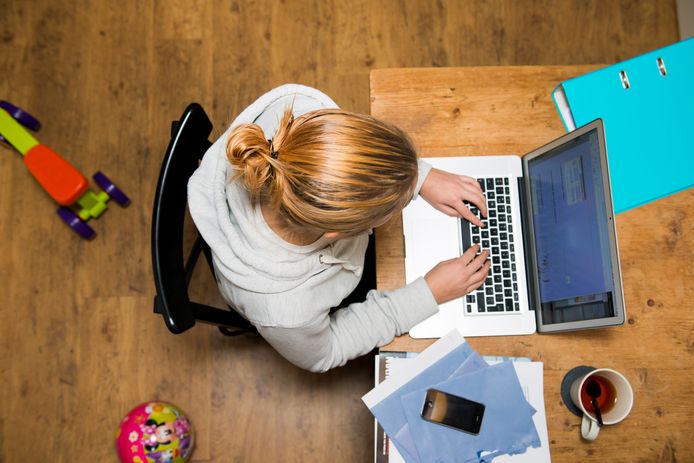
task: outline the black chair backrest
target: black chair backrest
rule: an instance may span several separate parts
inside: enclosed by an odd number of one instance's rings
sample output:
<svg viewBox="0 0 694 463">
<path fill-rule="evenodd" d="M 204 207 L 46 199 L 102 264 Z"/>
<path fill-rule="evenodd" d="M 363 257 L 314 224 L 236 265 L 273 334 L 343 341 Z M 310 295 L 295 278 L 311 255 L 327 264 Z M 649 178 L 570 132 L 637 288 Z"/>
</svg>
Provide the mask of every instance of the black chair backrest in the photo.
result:
<svg viewBox="0 0 694 463">
<path fill-rule="evenodd" d="M 188 293 L 188 284 L 200 252 L 204 252 L 208 265 L 212 268 L 209 248 L 199 235 L 188 258 L 184 262 L 183 249 L 183 238 L 185 214 L 187 203 L 187 184 L 190 177 L 197 168 L 200 160 L 211 144 L 209 138 L 213 126 L 202 107 L 196 103 L 190 103 L 179 120 L 172 123 L 171 139 L 161 167 L 154 203 L 152 225 L 152 257 L 156 294 L 154 301 L 154 312 L 162 315 L 169 330 L 177 334 L 193 327 L 197 320 L 226 328 L 235 327 L 241 329 L 236 332 L 224 332 L 229 335 L 253 330 L 252 325 L 235 312 L 192 302 Z"/>
</svg>

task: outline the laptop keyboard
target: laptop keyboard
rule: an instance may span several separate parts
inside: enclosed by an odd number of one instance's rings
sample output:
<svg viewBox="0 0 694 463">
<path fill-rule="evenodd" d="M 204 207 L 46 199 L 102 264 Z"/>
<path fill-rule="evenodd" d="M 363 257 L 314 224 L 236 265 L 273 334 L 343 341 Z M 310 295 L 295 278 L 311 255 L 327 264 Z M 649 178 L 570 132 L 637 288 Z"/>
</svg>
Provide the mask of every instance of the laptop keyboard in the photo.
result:
<svg viewBox="0 0 694 463">
<path fill-rule="evenodd" d="M 471 204 L 468 205 L 473 213 L 479 216 L 486 224 L 485 228 L 480 228 L 461 218 L 461 224 L 463 251 L 475 244 L 481 244 L 481 250 L 489 251 L 491 263 L 489 275 L 481 287 L 465 296 L 465 302 L 466 312 L 471 314 L 480 313 L 505 313 L 519 311 L 519 297 L 515 258 L 514 239 L 514 227 L 512 222 L 509 177 L 477 179 L 487 201 L 488 214 L 487 218 L 482 217 L 478 208 Z"/>
</svg>

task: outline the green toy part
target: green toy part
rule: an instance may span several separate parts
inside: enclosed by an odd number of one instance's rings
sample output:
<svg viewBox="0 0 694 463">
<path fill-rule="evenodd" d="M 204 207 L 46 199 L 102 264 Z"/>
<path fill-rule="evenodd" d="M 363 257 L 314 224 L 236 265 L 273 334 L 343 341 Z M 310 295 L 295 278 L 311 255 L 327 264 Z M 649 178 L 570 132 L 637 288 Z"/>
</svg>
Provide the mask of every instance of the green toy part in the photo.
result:
<svg viewBox="0 0 694 463">
<path fill-rule="evenodd" d="M 19 123 L 8 113 L 4 110 L 0 109 L 0 134 L 18 151 L 24 156 L 30 149 L 39 144 L 39 142 Z"/>
<path fill-rule="evenodd" d="M 95 193 L 88 189 L 75 203 L 81 208 L 77 213 L 80 218 L 84 221 L 87 221 L 91 218 L 97 218 L 105 212 L 108 206 L 107 203 L 110 198 L 107 194 L 103 192 Z"/>
</svg>

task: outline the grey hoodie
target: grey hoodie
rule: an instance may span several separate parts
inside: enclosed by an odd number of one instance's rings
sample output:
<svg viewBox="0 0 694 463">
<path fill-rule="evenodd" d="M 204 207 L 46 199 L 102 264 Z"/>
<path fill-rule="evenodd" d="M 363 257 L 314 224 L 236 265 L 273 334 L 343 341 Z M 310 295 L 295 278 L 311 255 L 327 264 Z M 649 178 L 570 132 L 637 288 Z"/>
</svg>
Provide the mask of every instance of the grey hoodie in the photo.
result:
<svg viewBox="0 0 694 463">
<path fill-rule="evenodd" d="M 327 371 L 388 342 L 439 310 L 425 280 L 420 278 L 406 286 L 393 291 L 370 291 L 365 302 L 351 304 L 330 314 L 330 309 L 337 306 L 357 286 L 362 274 L 369 233 L 332 242 L 323 238 L 307 246 L 299 246 L 288 243 L 274 233 L 266 223 L 257 204 L 252 204 L 246 191 L 238 181 L 230 182 L 232 167 L 226 157 L 225 147 L 230 131 L 239 124 L 254 123 L 260 125 L 267 139 L 273 138 L 284 110 L 291 104 L 295 116 L 320 108 L 337 108 L 336 104 L 322 92 L 300 85 L 286 84 L 263 95 L 241 113 L 222 136 L 210 147 L 188 185 L 188 198 L 190 213 L 199 231 L 211 249 L 219 290 L 226 301 L 257 327 L 260 334 L 282 355 L 297 366 L 314 371 Z M 417 192 L 431 167 L 421 161 Z"/>
</svg>

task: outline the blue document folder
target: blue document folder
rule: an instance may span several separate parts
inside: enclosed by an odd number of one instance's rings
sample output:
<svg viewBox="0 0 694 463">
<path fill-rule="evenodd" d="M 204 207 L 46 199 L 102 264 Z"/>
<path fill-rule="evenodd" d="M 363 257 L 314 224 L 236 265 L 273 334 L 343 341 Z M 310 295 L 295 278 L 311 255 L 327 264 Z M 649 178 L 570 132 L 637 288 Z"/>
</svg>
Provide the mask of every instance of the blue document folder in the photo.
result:
<svg viewBox="0 0 694 463">
<path fill-rule="evenodd" d="M 478 369 L 431 386 L 439 390 L 485 404 L 485 410 L 481 429 L 478 435 L 469 434 L 423 420 L 420 415 L 427 389 L 423 388 L 401 396 L 402 405 L 410 427 L 411 434 L 417 437 L 415 443 L 422 462 L 471 463 L 489 462 L 501 455 L 523 453 L 530 447 L 537 447 L 541 445 L 540 438 L 531 418 L 536 411 L 526 402 L 512 362 L 502 363 Z"/>
<path fill-rule="evenodd" d="M 607 143 L 607 150 L 615 214 L 622 212 L 694 186 L 694 55 L 694 38 L 692 38 L 563 82 L 553 91 L 553 98 L 567 129 L 572 130 L 598 118 L 603 119 Z"/>
<path fill-rule="evenodd" d="M 527 401 L 521 388 L 517 372 L 510 361 L 491 366 L 475 352 L 459 333 L 454 330 L 412 359 L 407 368 L 391 376 L 367 394 L 362 399 L 378 421 L 403 459 L 408 463 L 449 462 L 473 463 L 487 462 L 500 455 L 507 454 L 525 453 L 529 448 L 540 448 L 542 444 L 533 417 L 537 410 Z M 419 415 L 422 408 L 421 396 L 409 394 L 426 394 L 426 390 L 434 385 L 444 392 L 459 393 L 473 400 L 481 399 L 490 412 L 485 411 L 484 432 L 474 439 L 457 430 L 450 434 L 449 429 L 439 425 L 421 426 L 427 423 Z M 538 459 L 530 461 L 548 461 L 549 452 L 545 451 Z M 430 448 L 435 441 L 441 444 Z"/>
<path fill-rule="evenodd" d="M 394 392 L 373 406 L 369 408 L 388 435 L 392 437 L 390 439 L 407 462 L 417 462 L 421 461 L 410 435 L 407 418 L 400 402 L 400 396 L 409 392 L 418 390 L 432 383 L 437 383 L 446 379 L 458 368 L 473 351 L 468 342 L 463 342 L 437 361 L 429 366 L 416 376 L 412 378 Z"/>
</svg>

